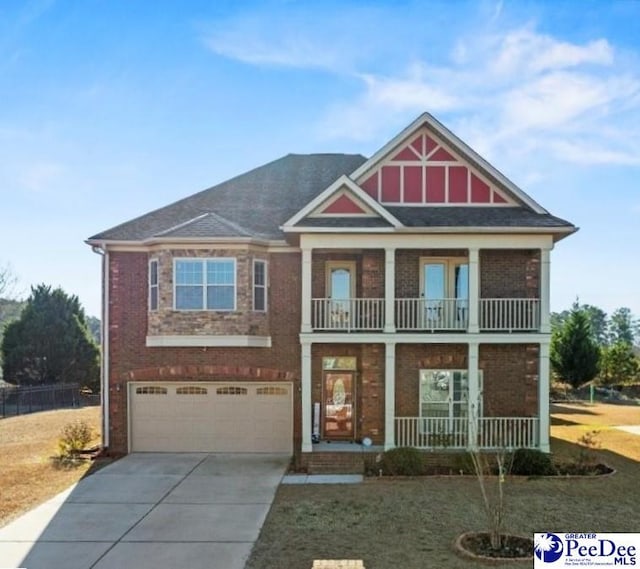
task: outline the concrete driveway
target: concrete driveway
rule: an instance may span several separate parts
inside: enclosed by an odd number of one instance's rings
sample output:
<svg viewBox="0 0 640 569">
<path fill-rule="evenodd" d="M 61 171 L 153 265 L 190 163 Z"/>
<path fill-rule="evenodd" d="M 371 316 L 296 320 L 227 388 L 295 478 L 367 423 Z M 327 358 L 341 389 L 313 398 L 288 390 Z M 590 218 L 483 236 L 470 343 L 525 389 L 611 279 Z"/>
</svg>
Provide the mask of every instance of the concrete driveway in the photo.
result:
<svg viewBox="0 0 640 569">
<path fill-rule="evenodd" d="M 129 455 L 81 481 L 74 487 L 28 513 L 0 530 L 0 566 L 33 569 L 135 569 L 242 569 L 257 538 L 289 460 L 288 456 L 247 454 L 145 454 Z"/>
</svg>

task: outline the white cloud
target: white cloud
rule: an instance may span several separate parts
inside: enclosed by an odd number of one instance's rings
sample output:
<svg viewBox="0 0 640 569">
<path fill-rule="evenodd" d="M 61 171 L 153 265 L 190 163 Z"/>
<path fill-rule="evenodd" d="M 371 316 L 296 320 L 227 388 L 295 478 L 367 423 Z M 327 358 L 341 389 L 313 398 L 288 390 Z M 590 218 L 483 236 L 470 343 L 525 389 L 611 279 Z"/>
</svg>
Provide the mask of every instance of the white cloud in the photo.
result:
<svg viewBox="0 0 640 569">
<path fill-rule="evenodd" d="M 495 58 L 490 64 L 489 68 L 493 73 L 508 75 L 526 70 L 533 72 L 539 72 L 549 70 L 564 69 L 585 64 L 610 65 L 613 61 L 613 50 L 606 39 L 599 39 L 583 45 L 578 45 L 560 41 L 549 36 L 536 33 L 533 29 L 526 27 L 492 39 L 497 45 L 495 51 Z"/>
<path fill-rule="evenodd" d="M 513 163 L 533 163 L 532 157 L 537 155 L 562 161 L 577 163 L 635 165 L 639 163 L 640 135 L 640 76 L 633 69 L 629 71 L 616 60 L 616 53 L 607 40 L 599 39 L 580 45 L 557 40 L 528 27 L 498 35 L 478 37 L 474 44 L 460 40 L 453 44 L 450 65 L 433 65 L 414 63 L 403 71 L 389 75 L 361 75 L 363 89 L 356 99 L 331 107 L 318 127 L 325 136 L 361 139 L 388 133 L 427 110 L 443 117 L 448 124 L 484 156 L 491 159 L 497 155 L 511 157 Z M 522 177 L 540 178 L 539 172 L 522 172 Z"/>
</svg>

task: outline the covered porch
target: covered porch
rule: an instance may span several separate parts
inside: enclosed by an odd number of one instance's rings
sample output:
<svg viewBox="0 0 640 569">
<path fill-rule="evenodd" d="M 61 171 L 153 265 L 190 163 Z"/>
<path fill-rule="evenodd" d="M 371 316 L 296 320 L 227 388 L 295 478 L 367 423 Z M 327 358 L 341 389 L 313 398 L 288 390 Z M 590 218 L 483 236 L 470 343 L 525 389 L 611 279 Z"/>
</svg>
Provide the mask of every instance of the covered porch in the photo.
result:
<svg viewBox="0 0 640 569">
<path fill-rule="evenodd" d="M 548 339 L 531 344 L 514 336 L 509 337 L 514 346 L 502 343 L 488 344 L 485 337 L 463 342 L 452 337 L 449 344 L 440 344 L 434 336 L 419 338 L 413 335 L 401 335 L 382 343 L 362 343 L 362 358 L 354 375 L 354 390 L 368 391 L 367 399 L 353 396 L 350 402 L 356 410 L 350 418 L 354 426 L 350 440 L 332 440 L 327 431 L 320 430 L 319 443 L 313 417 L 321 400 L 323 408 L 326 402 L 320 393 L 328 374 L 335 376 L 344 373 L 333 369 L 325 369 L 317 360 L 336 351 L 336 344 L 315 348 L 312 365 L 312 345 L 319 341 L 315 334 L 302 343 L 302 453 L 317 452 L 377 452 L 397 447 L 412 447 L 427 451 L 452 451 L 530 448 L 549 452 L 549 348 Z M 379 411 L 369 408 L 371 401 L 377 402 Z M 516 370 L 529 365 L 526 374 Z M 522 364 L 524 351 L 528 360 Z M 480 363 L 481 343 L 482 347 L 482 367 Z M 352 344 L 351 356 L 356 353 Z"/>
</svg>

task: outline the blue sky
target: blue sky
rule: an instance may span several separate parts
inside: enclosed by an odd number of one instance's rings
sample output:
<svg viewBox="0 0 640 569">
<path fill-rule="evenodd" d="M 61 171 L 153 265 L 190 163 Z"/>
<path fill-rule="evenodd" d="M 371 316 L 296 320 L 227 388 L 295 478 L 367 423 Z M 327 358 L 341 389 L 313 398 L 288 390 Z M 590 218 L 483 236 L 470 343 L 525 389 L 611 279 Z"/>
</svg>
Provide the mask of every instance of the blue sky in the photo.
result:
<svg viewBox="0 0 640 569">
<path fill-rule="evenodd" d="M 347 1 L 299 2 L 142 2 L 87 0 L 82 2 L 2 0 L 0 10 L 0 264 L 10 263 L 23 293 L 39 281 L 59 286 L 79 296 L 89 314 L 100 315 L 100 262 L 83 240 L 93 234 L 288 153 L 335 152 L 371 154 L 421 113 L 428 110 L 553 213 L 582 227 L 579 233 L 559 243 L 552 255 L 552 310 L 565 309 L 576 297 L 610 311 L 624 305 L 640 316 L 640 182 L 640 1 L 514 2 L 371 2 Z"/>
</svg>

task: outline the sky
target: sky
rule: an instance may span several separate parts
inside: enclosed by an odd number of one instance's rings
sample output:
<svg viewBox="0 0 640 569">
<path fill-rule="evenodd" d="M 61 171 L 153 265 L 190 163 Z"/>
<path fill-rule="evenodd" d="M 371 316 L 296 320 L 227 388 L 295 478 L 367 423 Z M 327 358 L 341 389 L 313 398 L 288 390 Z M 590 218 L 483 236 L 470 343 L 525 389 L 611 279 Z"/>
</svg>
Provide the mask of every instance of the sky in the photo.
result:
<svg viewBox="0 0 640 569">
<path fill-rule="evenodd" d="M 578 233 L 558 243 L 552 254 L 552 311 L 565 310 L 576 298 L 610 312 L 625 305 L 640 317 L 640 1 L 362 1 L 355 0 L 231 2 L 1 0 L 0 5 L 0 266 L 9 264 L 23 296 L 38 282 L 58 286 L 79 297 L 89 315 L 100 315 L 100 260 L 83 241 L 101 231 L 289 153 L 340 152 L 371 155 L 423 112 L 428 111 L 552 213 L 581 227 Z"/>
</svg>

